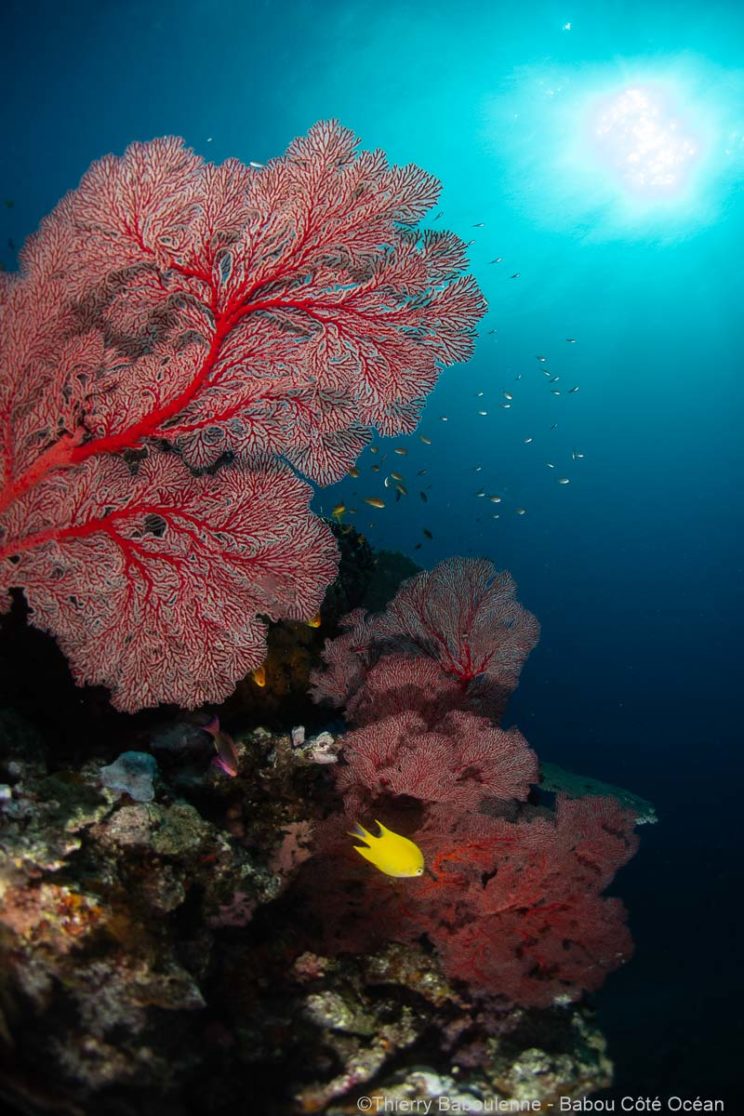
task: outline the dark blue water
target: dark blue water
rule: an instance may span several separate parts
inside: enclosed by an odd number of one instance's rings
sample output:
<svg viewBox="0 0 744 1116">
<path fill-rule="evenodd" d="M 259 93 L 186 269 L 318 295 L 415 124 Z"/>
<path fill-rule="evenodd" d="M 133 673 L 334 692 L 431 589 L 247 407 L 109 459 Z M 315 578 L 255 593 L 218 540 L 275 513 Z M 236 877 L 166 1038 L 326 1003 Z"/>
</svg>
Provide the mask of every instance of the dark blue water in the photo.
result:
<svg viewBox="0 0 744 1116">
<path fill-rule="evenodd" d="M 156 135 L 179 134 L 204 157 L 265 161 L 319 118 L 336 117 L 396 162 L 417 162 L 443 180 L 440 226 L 471 240 L 472 267 L 491 305 L 470 364 L 446 371 L 426 408 L 420 430 L 432 440 L 398 439 L 359 461 L 361 476 L 318 495 L 325 512 L 342 499 L 374 545 L 403 551 L 426 566 L 453 553 L 484 554 L 515 574 L 523 601 L 542 621 L 543 633 L 509 713 L 541 755 L 562 765 L 628 786 L 656 803 L 661 824 L 645 830 L 641 853 L 615 885 L 629 906 L 638 949 L 634 962 L 612 978 L 598 1002 L 619 1073 L 616 1094 L 645 1091 L 733 1097 L 741 1042 L 740 875 L 742 524 L 744 136 L 744 8 L 734 3 L 421 3 L 69 2 L 6 2 L 2 18 L 2 152 L 0 258 L 12 268 L 16 248 L 95 158 Z M 632 87 L 664 100 L 646 151 L 628 146 L 598 153 L 589 136 L 595 109 Z M 675 180 L 668 187 L 639 189 L 631 155 L 652 178 L 662 159 Z M 390 467 L 404 473 L 408 495 L 396 503 L 382 478 Z M 382 512 L 362 503 L 368 496 L 385 496 Z M 696 151 L 685 163 L 680 133 Z M 369 469 L 389 454 L 379 475 Z"/>
</svg>

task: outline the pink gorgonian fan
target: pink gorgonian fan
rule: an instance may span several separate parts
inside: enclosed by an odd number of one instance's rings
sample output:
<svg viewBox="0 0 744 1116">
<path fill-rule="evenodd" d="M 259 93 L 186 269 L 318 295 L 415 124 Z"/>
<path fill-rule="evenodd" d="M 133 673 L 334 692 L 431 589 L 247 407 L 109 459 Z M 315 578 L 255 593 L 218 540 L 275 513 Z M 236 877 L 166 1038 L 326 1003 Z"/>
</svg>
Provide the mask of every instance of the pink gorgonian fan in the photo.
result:
<svg viewBox="0 0 744 1116">
<path fill-rule="evenodd" d="M 265 657 L 265 618 L 313 616 L 335 571 L 336 549 L 328 529 L 309 513 L 310 488 L 292 468 L 321 484 L 340 479 L 376 428 L 385 435 L 411 431 L 442 366 L 467 359 L 484 302 L 473 279 L 461 274 L 466 262 L 463 243 L 450 234 L 415 229 L 438 194 L 438 182 L 416 167 L 390 168 L 381 152 L 358 152 L 354 135 L 334 122 L 319 124 L 261 170 L 230 160 L 220 167 L 205 163 L 174 137 L 131 146 L 121 158 L 107 157 L 92 166 L 77 189 L 65 197 L 22 251 L 20 275 L 0 277 L 0 406 L 3 488 L 0 497 L 0 608 L 7 609 L 12 586 L 24 589 L 33 623 L 58 637 L 77 681 L 107 684 L 117 708 L 132 710 L 166 700 L 189 706 L 220 700 Z"/>
<path fill-rule="evenodd" d="M 465 707 L 498 720 L 518 681 L 521 668 L 540 635 L 537 619 L 517 602 L 515 582 L 507 572 L 498 572 L 487 559 L 451 558 L 406 580 L 382 614 L 367 616 L 359 609 L 347 616 L 342 633 L 336 640 L 327 642 L 323 655 L 326 669 L 313 674 L 314 698 L 345 706 L 352 723 L 362 724 L 405 708 L 415 708 L 432 724 L 445 708 Z"/>
<path fill-rule="evenodd" d="M 599 989 L 607 975 L 631 957 L 633 946 L 622 901 L 602 894 L 617 872 L 634 854 L 637 847 L 633 817 L 616 800 L 599 798 L 568 800 L 558 797 L 555 812 L 523 805 L 515 820 L 469 809 L 459 810 L 456 801 L 437 798 L 424 807 L 423 820 L 416 825 L 416 813 L 390 807 L 384 822 L 413 839 L 424 853 L 428 870 L 423 877 L 393 887 L 389 878 L 367 868 L 350 846 L 348 814 L 322 823 L 318 855 L 308 864 L 300 885 L 311 907 L 317 907 L 323 952 L 373 952 L 386 942 L 420 942 L 423 936 L 434 948 L 448 978 L 466 983 L 472 996 L 536 1008 L 580 999 L 584 992 Z M 333 865 L 333 888 L 327 886 L 329 863 Z"/>
<path fill-rule="evenodd" d="M 345 810 L 355 818 L 366 815 L 375 816 L 392 805 L 385 800 L 403 797 L 427 803 L 448 803 L 457 811 L 477 811 L 485 798 L 526 800 L 531 785 L 538 780 L 537 758 L 516 728 L 505 731 L 496 727 L 488 720 L 460 710 L 449 711 L 435 726 L 430 727 L 419 713 L 410 710 L 366 724 L 346 734 L 343 743 L 343 762 L 336 771 L 336 786 L 343 796 Z"/>
</svg>

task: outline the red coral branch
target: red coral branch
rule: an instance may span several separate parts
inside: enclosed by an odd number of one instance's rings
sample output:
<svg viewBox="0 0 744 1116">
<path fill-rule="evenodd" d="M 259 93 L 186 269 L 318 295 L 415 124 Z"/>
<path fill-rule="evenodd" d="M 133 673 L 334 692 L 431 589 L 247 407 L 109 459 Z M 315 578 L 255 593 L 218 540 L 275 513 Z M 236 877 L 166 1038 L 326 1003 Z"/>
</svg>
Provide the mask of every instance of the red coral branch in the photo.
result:
<svg viewBox="0 0 744 1116">
<path fill-rule="evenodd" d="M 259 173 L 231 159 L 222 168 L 206 164 L 174 138 L 132 145 L 122 157 L 99 160 L 46 220 L 22 252 L 22 273 L 0 286 L 3 328 L 0 352 L 0 447 L 4 475 L 0 501 L 0 587 L 24 587 L 35 623 L 53 632 L 67 651 L 79 681 L 106 681 L 119 708 L 133 709 L 163 699 L 191 705 L 224 697 L 232 682 L 264 658 L 264 626 L 256 616 L 311 616 L 335 567 L 331 535 L 308 512 L 309 491 L 277 456 L 322 484 L 339 478 L 354 461 L 374 425 L 387 434 L 411 429 L 442 365 L 467 357 L 484 303 L 472 279 L 458 275 L 465 261 L 457 238 L 421 236 L 412 227 L 436 199 L 438 183 L 416 167 L 389 168 L 382 153 L 358 153 L 354 135 L 332 122 L 318 125 Z M 190 472 L 215 468 L 229 456 L 235 463 L 207 480 Z M 137 449 L 147 460 L 125 466 L 120 455 Z"/>
</svg>

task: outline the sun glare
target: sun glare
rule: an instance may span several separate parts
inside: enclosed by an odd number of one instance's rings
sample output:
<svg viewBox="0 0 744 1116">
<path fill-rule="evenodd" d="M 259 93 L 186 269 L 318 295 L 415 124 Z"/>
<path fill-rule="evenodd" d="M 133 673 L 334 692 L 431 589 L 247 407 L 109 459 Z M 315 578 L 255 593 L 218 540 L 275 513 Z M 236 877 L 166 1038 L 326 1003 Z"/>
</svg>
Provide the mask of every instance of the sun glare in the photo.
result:
<svg viewBox="0 0 744 1116">
<path fill-rule="evenodd" d="M 665 99 L 660 91 L 632 85 L 602 100 L 593 120 L 593 134 L 596 150 L 601 160 L 627 189 L 650 197 L 668 194 L 685 185 L 693 164 L 699 153 L 699 147 L 677 112 Z"/>
<path fill-rule="evenodd" d="M 744 71 L 728 70 L 699 57 L 687 56 L 671 59 L 616 59 L 609 63 L 570 66 L 532 65 L 515 70 L 486 107 L 485 138 L 503 168 L 507 191 L 515 205 L 541 224 L 594 239 L 641 237 L 677 239 L 713 222 L 736 190 L 744 169 Z"/>
</svg>

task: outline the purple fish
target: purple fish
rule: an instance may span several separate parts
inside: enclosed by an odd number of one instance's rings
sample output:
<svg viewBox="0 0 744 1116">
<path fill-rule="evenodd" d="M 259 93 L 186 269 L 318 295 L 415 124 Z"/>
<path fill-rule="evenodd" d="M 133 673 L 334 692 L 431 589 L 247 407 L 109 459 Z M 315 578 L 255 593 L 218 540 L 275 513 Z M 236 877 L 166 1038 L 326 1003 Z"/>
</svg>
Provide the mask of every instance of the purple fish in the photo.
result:
<svg viewBox="0 0 744 1116">
<path fill-rule="evenodd" d="M 219 718 L 215 715 L 210 722 L 203 726 L 203 730 L 212 736 L 216 754 L 211 762 L 227 775 L 231 777 L 237 776 L 239 767 L 238 755 L 232 737 L 220 728 Z"/>
</svg>

